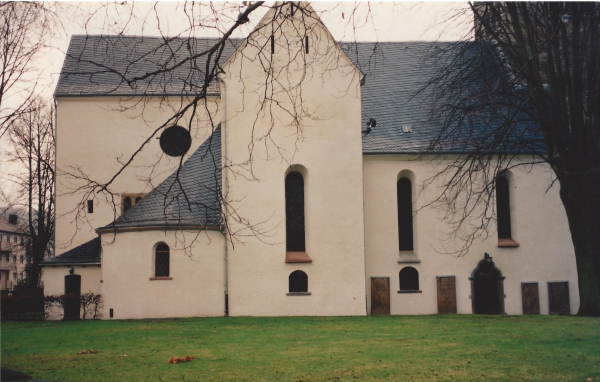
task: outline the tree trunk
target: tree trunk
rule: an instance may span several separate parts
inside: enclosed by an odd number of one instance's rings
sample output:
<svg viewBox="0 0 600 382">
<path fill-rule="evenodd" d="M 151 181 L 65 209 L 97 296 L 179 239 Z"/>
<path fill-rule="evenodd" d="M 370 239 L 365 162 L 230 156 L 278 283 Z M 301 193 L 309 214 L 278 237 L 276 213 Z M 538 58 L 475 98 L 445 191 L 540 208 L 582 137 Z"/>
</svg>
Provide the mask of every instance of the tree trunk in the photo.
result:
<svg viewBox="0 0 600 382">
<path fill-rule="evenodd" d="M 40 284 L 41 268 L 39 264 L 40 261 L 31 260 L 31 264 L 30 264 L 26 267 L 26 271 L 28 283 L 30 288 L 34 289 L 38 287 Z"/>
<path fill-rule="evenodd" d="M 581 168 L 568 171 L 556 171 L 561 186 L 560 195 L 566 211 L 577 263 L 580 303 L 578 315 L 587 316 L 600 316 L 600 186 L 600 173 L 593 169 L 586 171 Z"/>
</svg>

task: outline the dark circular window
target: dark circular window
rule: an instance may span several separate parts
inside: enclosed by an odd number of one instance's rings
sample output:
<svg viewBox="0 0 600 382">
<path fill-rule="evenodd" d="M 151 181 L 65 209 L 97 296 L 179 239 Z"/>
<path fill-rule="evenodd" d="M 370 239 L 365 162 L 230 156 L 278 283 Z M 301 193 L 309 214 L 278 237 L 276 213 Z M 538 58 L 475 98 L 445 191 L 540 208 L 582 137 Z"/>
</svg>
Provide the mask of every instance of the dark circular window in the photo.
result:
<svg viewBox="0 0 600 382">
<path fill-rule="evenodd" d="M 184 155 L 189 149 L 191 145 L 191 136 L 188 130 L 183 127 L 175 125 L 164 130 L 160 137 L 160 146 L 163 151 L 166 154 L 173 157 L 178 157 Z"/>
</svg>

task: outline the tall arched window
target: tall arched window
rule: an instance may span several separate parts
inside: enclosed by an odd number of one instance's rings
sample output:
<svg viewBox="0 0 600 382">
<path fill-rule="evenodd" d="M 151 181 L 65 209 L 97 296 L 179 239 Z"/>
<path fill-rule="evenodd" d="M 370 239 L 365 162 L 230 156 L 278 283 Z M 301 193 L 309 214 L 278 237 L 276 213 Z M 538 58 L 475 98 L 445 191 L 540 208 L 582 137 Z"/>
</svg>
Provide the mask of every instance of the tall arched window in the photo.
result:
<svg viewBox="0 0 600 382">
<path fill-rule="evenodd" d="M 304 183 L 303 176 L 298 172 L 291 172 L 286 176 L 285 183 L 286 217 L 286 252 L 305 252 L 305 230 L 304 207 Z"/>
<path fill-rule="evenodd" d="M 497 213 L 498 235 L 498 239 L 504 239 L 511 238 L 511 226 L 510 209 L 509 186 L 508 179 L 502 174 L 496 178 L 496 197 Z"/>
<path fill-rule="evenodd" d="M 405 267 L 399 272 L 399 276 L 400 290 L 403 291 L 419 291 L 419 276 L 418 272 L 415 268 L 411 267 Z"/>
<path fill-rule="evenodd" d="M 412 188 L 411 181 L 407 178 L 402 178 L 398 180 L 397 187 L 398 222 L 399 248 L 400 251 L 413 251 L 413 225 L 412 202 Z"/>
<path fill-rule="evenodd" d="M 300 270 L 296 270 L 289 275 L 289 293 L 295 293 L 308 292 L 308 278 L 306 273 Z"/>
<path fill-rule="evenodd" d="M 168 245 L 164 243 L 160 243 L 156 246 L 155 253 L 155 277 L 169 277 L 170 269 L 170 254 Z"/>
</svg>

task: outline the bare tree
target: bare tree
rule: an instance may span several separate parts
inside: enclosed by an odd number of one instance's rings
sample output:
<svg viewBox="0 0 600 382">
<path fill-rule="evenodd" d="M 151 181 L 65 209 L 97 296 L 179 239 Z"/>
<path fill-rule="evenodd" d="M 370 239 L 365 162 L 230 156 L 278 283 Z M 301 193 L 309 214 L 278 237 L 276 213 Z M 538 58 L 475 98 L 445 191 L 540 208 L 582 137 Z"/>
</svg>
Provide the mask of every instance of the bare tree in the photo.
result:
<svg viewBox="0 0 600 382">
<path fill-rule="evenodd" d="M 448 146 L 460 147 L 465 153 L 435 177 L 445 179 L 444 191 L 437 200 L 448 206 L 446 218 L 453 226 L 455 235 L 465 239 L 466 247 L 475 239 L 487 233 L 488 224 L 496 219 L 495 182 L 502 172 L 513 167 L 542 163 L 549 164 L 555 175 L 560 187 L 560 196 L 566 211 L 575 252 L 579 282 L 580 315 L 600 315 L 600 197 L 600 94 L 600 5 L 596 3 L 491 3 L 471 3 L 469 9 L 475 20 L 473 33 L 464 40 L 442 46 L 434 55 L 438 73 L 422 91 L 428 93 L 433 101 L 431 121 L 440 131 L 428 148 L 427 153 L 443 153 Z"/>
<path fill-rule="evenodd" d="M 0 137 L 2 137 L 21 114 L 25 113 L 40 91 L 40 85 L 45 81 L 42 76 L 43 66 L 38 61 L 47 54 L 51 41 L 55 34 L 60 32 L 62 27 L 54 9 L 55 5 L 38 2 L 11 2 L 0 2 Z"/>
<path fill-rule="evenodd" d="M 320 33 L 318 26 L 323 26 L 320 18 L 306 3 L 284 2 L 268 5 L 260 1 L 229 4 L 207 4 L 185 3 L 181 9 L 188 16 L 189 28 L 176 37 L 161 36 L 160 43 L 149 50 L 141 43 L 128 46 L 130 50 L 147 49 L 143 53 L 124 62 L 99 61 L 80 54 L 67 53 L 79 66 L 63 69 L 63 76 L 84 78 L 93 82 L 96 76 L 103 75 L 111 79 L 105 90 L 106 95 L 116 94 L 122 97 L 122 106 L 118 111 L 124 113 L 143 106 L 151 99 L 162 98 L 160 102 L 175 108 L 162 123 L 149 134 L 140 146 L 133 148 L 129 156 L 121 160 L 121 168 L 109 179 L 92 179 L 83 168 L 75 167 L 59 169 L 72 186 L 70 193 L 80 196 L 80 202 L 69 212 L 74 228 L 86 223 L 81 207 L 90 197 L 99 197 L 113 206 L 114 218 L 120 210 L 113 183 L 125 170 L 141 166 L 147 168 L 156 165 L 136 162 L 143 149 L 162 133 L 164 129 L 187 119 L 186 129 L 195 136 L 194 117 L 203 110 L 210 119 L 209 128 L 212 134 L 217 128 L 207 97 L 214 93 L 224 61 L 242 44 L 252 47 L 258 54 L 243 59 L 260 65 L 266 74 L 264 82 L 259 84 L 247 83 L 248 90 L 262 95 L 253 121 L 249 121 L 253 127 L 252 137 L 248 143 L 247 159 L 237 163 L 223 163 L 213 172 L 220 177 L 223 170 L 231 176 L 239 176 L 251 180 L 258 180 L 253 170 L 254 154 L 257 145 L 267 151 L 269 157 L 292 162 L 296 150 L 284 149 L 283 139 L 274 134 L 276 112 L 284 112 L 289 120 L 290 136 L 298 142 L 303 140 L 303 124 L 315 118 L 314 113 L 303 101 L 303 85 L 309 75 L 307 69 L 318 60 L 336 63 L 328 68 L 329 71 L 341 70 L 352 63 L 339 59 L 340 50 L 332 48 L 319 55 L 308 55 L 309 50 L 316 49 L 318 39 L 307 39 L 309 33 Z M 235 201 L 227 201 L 227 187 L 217 187 L 214 191 L 221 207 L 220 215 L 232 242 L 239 243 L 250 237 L 267 238 L 271 230 L 261 222 L 252 222 L 236 210 Z M 250 14 L 273 9 L 271 17 L 253 28 L 244 40 L 232 38 L 235 32 L 248 23 Z M 344 21 L 355 27 L 369 21 L 371 16 L 367 5 L 361 12 L 356 5 Z M 98 41 L 90 39 L 86 48 L 93 51 L 110 52 L 116 42 L 105 38 Z M 206 45 L 200 45 L 194 34 L 205 32 L 207 28 L 217 30 L 220 36 Z M 187 201 L 186 191 L 178 178 L 181 162 L 171 185 Z M 148 71 L 144 65 L 151 55 L 164 57 L 153 71 Z M 273 49 L 296 47 L 280 58 L 270 53 Z M 175 105 L 163 94 L 181 94 L 181 100 Z M 266 117 L 271 121 L 266 129 L 257 127 L 259 119 Z M 126 9 L 127 23 L 136 15 L 132 9 Z M 291 65 L 297 69 L 292 80 L 289 76 Z M 282 28 L 292 28 L 292 35 L 282 33 Z M 110 32 L 122 34 L 109 23 Z M 145 19 L 158 16 L 151 11 Z M 231 229 L 231 222 L 242 228 Z M 277 39 L 262 38 L 277 34 Z M 165 211 L 168 204 L 165 198 Z"/>
<path fill-rule="evenodd" d="M 29 235 L 30 247 L 26 272 L 29 287 L 34 288 L 38 286 L 40 279 L 40 268 L 39 264 L 48 254 L 52 253 L 54 234 L 55 200 L 54 194 L 55 180 L 54 164 L 55 152 L 55 139 L 54 108 L 37 98 L 19 116 L 12 124 L 7 135 L 13 149 L 8 155 L 7 162 L 12 164 L 19 170 L 5 175 L 7 180 L 12 184 L 12 205 L 21 208 L 27 212 L 27 219 L 21 228 L 24 233 Z"/>
</svg>

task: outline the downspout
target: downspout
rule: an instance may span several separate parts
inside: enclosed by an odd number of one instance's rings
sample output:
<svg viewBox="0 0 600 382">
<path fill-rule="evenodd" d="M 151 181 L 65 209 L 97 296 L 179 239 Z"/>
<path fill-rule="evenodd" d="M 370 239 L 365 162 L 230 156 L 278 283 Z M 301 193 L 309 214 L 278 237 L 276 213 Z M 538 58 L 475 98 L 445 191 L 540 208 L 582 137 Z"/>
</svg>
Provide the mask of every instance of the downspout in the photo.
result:
<svg viewBox="0 0 600 382">
<path fill-rule="evenodd" d="M 221 122 L 221 154 L 222 156 L 221 161 L 223 169 L 222 176 L 222 192 L 223 214 L 223 219 L 226 219 L 227 203 L 227 192 L 228 188 L 227 173 L 225 166 L 227 156 L 226 135 L 226 109 L 225 105 L 226 91 L 226 86 L 224 81 L 217 76 L 217 81 L 222 85 L 221 96 L 222 119 Z M 228 234 L 226 221 L 221 224 L 221 233 L 223 234 L 224 242 L 224 291 L 225 297 L 224 313 L 225 317 L 229 317 L 229 295 L 228 287 L 229 289 L 228 280 L 229 276 L 228 263 Z"/>
<path fill-rule="evenodd" d="M 369 279 L 367 272 L 367 261 L 365 239 L 366 241 L 366 225 L 365 216 L 366 212 L 365 203 L 365 171 L 364 162 L 363 143 L 362 130 L 359 126 L 359 130 L 361 137 L 361 168 L 362 186 L 363 190 L 362 194 L 363 214 L 363 264 L 365 272 L 365 315 L 369 317 L 369 298 L 368 294 L 370 290 Z M 359 89 L 361 93 L 360 99 L 362 99 L 362 87 L 365 83 L 366 75 L 363 74 L 363 78 L 361 80 Z M 362 123 L 362 102 L 361 104 L 361 125 Z"/>
</svg>

